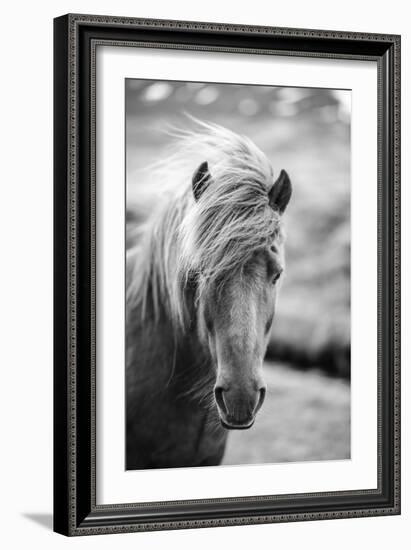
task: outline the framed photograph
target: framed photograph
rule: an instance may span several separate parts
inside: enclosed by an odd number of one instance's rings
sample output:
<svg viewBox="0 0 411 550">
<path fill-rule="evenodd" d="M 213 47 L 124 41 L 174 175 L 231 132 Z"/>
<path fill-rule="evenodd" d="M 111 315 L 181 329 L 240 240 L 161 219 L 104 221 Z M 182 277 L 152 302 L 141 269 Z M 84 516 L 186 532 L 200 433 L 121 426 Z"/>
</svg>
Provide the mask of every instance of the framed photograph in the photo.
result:
<svg viewBox="0 0 411 550">
<path fill-rule="evenodd" d="M 54 197 L 55 221 L 54 530 L 66 536 L 400 514 L 400 36 L 67 14 L 54 20 Z"/>
</svg>

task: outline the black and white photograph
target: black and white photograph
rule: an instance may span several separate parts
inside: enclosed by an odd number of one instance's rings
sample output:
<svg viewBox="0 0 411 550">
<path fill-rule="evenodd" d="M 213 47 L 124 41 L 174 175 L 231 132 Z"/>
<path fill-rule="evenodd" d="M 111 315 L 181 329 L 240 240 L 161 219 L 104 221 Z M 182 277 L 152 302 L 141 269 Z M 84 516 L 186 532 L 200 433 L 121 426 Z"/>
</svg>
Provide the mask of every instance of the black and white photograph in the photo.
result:
<svg viewBox="0 0 411 550">
<path fill-rule="evenodd" d="M 228 466 L 351 459 L 350 323 L 351 179 L 351 90 L 219 83 L 125 79 L 125 125 L 126 245 L 125 322 L 126 470 Z"/>
</svg>

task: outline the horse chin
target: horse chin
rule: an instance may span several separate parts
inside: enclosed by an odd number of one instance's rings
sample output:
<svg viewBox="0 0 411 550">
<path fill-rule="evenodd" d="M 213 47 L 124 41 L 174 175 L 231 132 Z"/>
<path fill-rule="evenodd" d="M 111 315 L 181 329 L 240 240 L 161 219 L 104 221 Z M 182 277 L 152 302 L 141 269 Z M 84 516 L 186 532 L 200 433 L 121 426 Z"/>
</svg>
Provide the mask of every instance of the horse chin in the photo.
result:
<svg viewBox="0 0 411 550">
<path fill-rule="evenodd" d="M 246 430 L 252 427 L 255 421 L 254 417 L 249 423 L 235 424 L 230 424 L 225 421 L 221 418 L 220 419 L 220 420 L 222 427 L 228 430 Z"/>
</svg>

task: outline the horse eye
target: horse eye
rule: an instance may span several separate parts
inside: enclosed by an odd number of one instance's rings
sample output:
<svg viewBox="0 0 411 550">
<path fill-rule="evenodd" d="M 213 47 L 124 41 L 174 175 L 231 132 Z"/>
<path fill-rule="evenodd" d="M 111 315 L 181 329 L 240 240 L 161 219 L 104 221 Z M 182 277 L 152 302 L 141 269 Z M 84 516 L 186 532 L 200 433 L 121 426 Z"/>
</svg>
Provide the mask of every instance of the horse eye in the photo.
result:
<svg viewBox="0 0 411 550">
<path fill-rule="evenodd" d="M 272 284 L 275 285 L 279 279 L 281 275 L 282 271 L 283 270 L 279 270 L 273 277 L 272 280 Z"/>
</svg>

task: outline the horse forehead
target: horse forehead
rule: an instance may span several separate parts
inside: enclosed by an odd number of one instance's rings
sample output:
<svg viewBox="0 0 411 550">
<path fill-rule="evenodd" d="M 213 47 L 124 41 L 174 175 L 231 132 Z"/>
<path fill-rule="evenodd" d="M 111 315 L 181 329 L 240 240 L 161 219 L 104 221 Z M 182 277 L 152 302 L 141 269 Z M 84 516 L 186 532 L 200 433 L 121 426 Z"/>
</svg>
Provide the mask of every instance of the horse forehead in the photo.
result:
<svg viewBox="0 0 411 550">
<path fill-rule="evenodd" d="M 217 300 L 221 309 L 233 307 L 233 304 L 237 304 L 241 310 L 243 308 L 256 300 L 256 296 L 262 289 L 267 278 L 268 267 L 264 255 L 260 255 L 247 263 L 227 280 L 223 286 Z"/>
</svg>

